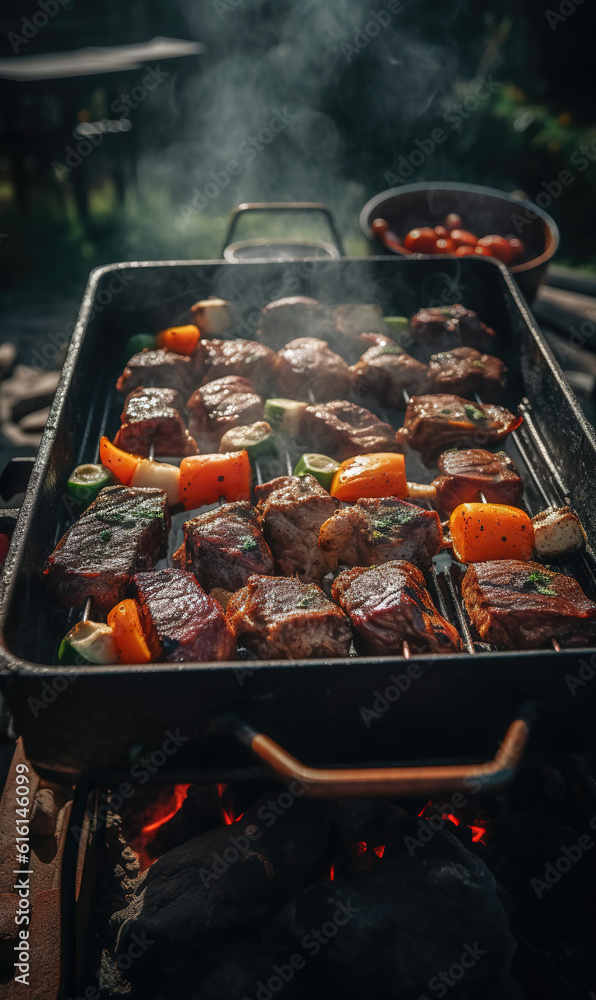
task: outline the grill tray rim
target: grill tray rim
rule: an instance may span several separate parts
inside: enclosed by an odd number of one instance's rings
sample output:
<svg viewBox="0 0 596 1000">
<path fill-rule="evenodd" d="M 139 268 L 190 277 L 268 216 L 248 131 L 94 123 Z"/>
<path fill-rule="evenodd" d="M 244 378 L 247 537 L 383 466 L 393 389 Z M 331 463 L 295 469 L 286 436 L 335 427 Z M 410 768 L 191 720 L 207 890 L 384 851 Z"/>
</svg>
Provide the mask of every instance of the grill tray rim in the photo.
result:
<svg viewBox="0 0 596 1000">
<path fill-rule="evenodd" d="M 42 502 L 42 494 L 59 432 L 60 419 L 76 372 L 99 286 L 103 279 L 127 270 L 159 268 L 165 273 L 168 268 L 263 268 L 262 262 L 225 263 L 220 260 L 122 262 L 103 266 L 92 271 L 86 287 L 59 383 L 19 518 L 15 529 L 0 588 L 0 683 L 22 729 L 29 730 L 33 720 L 24 702 L 45 681 L 61 677 L 82 679 L 74 688 L 96 691 L 102 677 L 117 678 L 121 687 L 138 683 L 139 673 L 156 679 L 181 678 L 181 690 L 198 671 L 205 674 L 206 688 L 223 681 L 224 688 L 230 686 L 225 676 L 246 665 L 254 672 L 258 687 L 276 684 L 284 673 L 298 671 L 297 679 L 314 670 L 341 680 L 341 672 L 363 669 L 373 677 L 377 673 L 404 668 L 404 659 L 389 656 L 280 661 L 260 661 L 181 665 L 155 664 L 122 666 L 114 665 L 83 668 L 35 663 L 12 652 L 7 634 L 11 606 L 37 506 Z M 452 676 L 453 682 L 482 668 L 495 685 L 499 681 L 493 676 L 502 664 L 504 685 L 511 687 L 513 674 L 526 663 L 528 677 L 549 676 L 548 688 L 570 670 L 577 667 L 581 657 L 595 653 L 596 646 L 569 650 L 486 651 L 478 658 L 467 653 L 439 655 L 413 654 L 410 662 L 430 665 L 432 675 L 439 669 L 443 675 Z M 540 356 L 545 378 L 554 382 L 572 412 L 577 430 L 596 467 L 596 435 L 587 421 L 550 348 L 543 337 L 507 268 L 496 261 L 485 259 L 457 261 L 450 261 L 463 270 L 484 268 L 489 284 L 499 282 L 508 307 L 518 314 Z M 381 256 L 344 259 L 330 262 L 307 258 L 292 263 L 310 263 L 313 267 L 350 265 L 379 266 L 389 273 L 389 267 L 402 277 L 407 268 L 424 264 L 445 271 L 451 262 L 434 258 L 401 259 Z M 72 699 L 63 696 L 64 712 Z M 56 723 L 65 718 L 62 710 L 56 714 Z M 281 689 L 286 690 L 286 681 L 281 681 Z M 487 303 L 485 320 L 491 308 Z M 239 694 L 251 697 L 240 689 Z"/>
</svg>

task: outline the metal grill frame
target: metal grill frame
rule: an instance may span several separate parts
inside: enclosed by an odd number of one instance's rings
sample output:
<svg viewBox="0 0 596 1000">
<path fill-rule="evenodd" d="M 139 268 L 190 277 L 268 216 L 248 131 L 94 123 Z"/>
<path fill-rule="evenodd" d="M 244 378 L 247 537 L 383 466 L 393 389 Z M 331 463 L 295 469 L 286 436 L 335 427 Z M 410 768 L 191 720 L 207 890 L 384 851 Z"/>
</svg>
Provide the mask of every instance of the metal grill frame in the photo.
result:
<svg viewBox="0 0 596 1000">
<path fill-rule="evenodd" d="M 516 357 L 526 403 L 519 443 L 538 462 L 533 488 L 552 503 L 572 500 L 590 539 L 586 577 L 596 544 L 596 515 L 593 480 L 596 467 L 596 438 L 507 269 L 491 259 L 381 258 L 228 264 L 220 261 L 123 263 L 95 270 L 90 277 L 61 378 L 11 546 L 2 582 L 0 617 L 0 679 L 31 760 L 47 774 L 68 776 L 83 771 L 125 768 L 142 749 L 159 746 L 167 729 L 179 729 L 189 740 L 174 763 L 176 769 L 244 766 L 247 758 L 220 737 L 208 737 L 209 723 L 221 712 L 235 709 L 255 727 L 290 747 L 295 756 L 326 764 L 490 759 L 497 741 L 528 697 L 539 703 L 539 717 L 534 739 L 569 750 L 591 749 L 596 686 L 586 682 L 572 694 L 567 677 L 577 677 L 583 662 L 596 665 L 596 650 L 468 653 L 438 656 L 376 657 L 303 661 L 81 668 L 38 663 L 18 653 L 41 632 L 40 579 L 45 559 L 64 528 L 64 519 L 57 516 L 68 471 L 94 449 L 99 434 L 118 405 L 102 380 L 101 355 L 152 320 L 154 330 L 182 319 L 195 299 L 216 293 L 239 303 L 245 326 L 237 334 L 250 337 L 264 302 L 284 294 L 309 294 L 331 301 L 379 301 L 386 311 L 414 312 L 447 289 L 451 300 L 474 308 L 505 337 L 509 365 Z M 373 705 L 395 674 L 410 676 L 411 686 L 368 726 L 361 709 Z M 447 598 L 453 585 L 446 576 L 441 596 Z"/>
</svg>

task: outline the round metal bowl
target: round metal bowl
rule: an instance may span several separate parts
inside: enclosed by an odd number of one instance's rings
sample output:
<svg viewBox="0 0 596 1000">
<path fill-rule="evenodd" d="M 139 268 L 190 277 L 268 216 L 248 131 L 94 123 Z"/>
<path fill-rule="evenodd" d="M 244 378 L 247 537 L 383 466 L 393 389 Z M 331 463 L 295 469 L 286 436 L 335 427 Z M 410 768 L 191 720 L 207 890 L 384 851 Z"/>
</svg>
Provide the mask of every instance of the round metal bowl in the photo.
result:
<svg viewBox="0 0 596 1000">
<path fill-rule="evenodd" d="M 277 242 L 269 238 L 256 238 L 233 242 L 223 249 L 223 256 L 226 261 L 235 263 L 240 261 L 253 260 L 271 260 L 280 261 L 305 258 L 319 258 L 340 259 L 340 254 L 337 248 L 330 243 L 323 241 L 294 241 L 288 240 Z"/>
<path fill-rule="evenodd" d="M 398 253 L 385 247 L 372 233 L 372 221 L 377 218 L 386 219 L 392 232 L 402 241 L 411 229 L 420 226 L 434 226 L 442 223 L 447 214 L 454 212 L 461 216 L 464 228 L 479 235 L 498 234 L 508 237 L 517 235 L 525 247 L 525 254 L 510 268 L 527 300 L 532 300 L 546 273 L 548 263 L 556 251 L 560 240 L 559 230 L 553 219 L 543 210 L 527 200 L 514 197 L 497 189 L 453 182 L 422 182 L 384 191 L 372 198 L 363 208 L 360 215 L 360 225 L 376 253 Z"/>
</svg>

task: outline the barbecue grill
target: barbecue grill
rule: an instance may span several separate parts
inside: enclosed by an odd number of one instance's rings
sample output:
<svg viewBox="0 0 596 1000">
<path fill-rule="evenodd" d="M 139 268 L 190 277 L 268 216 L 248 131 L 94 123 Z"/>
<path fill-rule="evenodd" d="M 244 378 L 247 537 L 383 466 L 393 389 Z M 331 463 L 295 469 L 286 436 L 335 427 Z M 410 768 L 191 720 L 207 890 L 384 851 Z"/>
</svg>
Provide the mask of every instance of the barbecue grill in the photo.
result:
<svg viewBox="0 0 596 1000">
<path fill-rule="evenodd" d="M 523 424 L 505 446 L 522 474 L 532 514 L 547 505 L 573 504 L 589 538 L 585 554 L 566 565 L 591 599 L 596 596 L 593 558 L 596 545 L 593 474 L 596 463 L 596 439 L 506 268 L 493 260 L 379 258 L 274 262 L 150 262 L 118 264 L 96 270 L 91 276 L 4 571 L 0 617 L 1 682 L 29 757 L 45 775 L 68 780 L 82 772 L 115 772 L 128 767 L 145 748 L 159 745 L 168 729 L 186 738 L 172 765 L 172 781 L 254 773 L 254 751 L 280 770 L 292 770 L 292 757 L 311 767 L 340 770 L 349 767 L 359 795 L 368 776 L 353 773 L 374 766 L 377 793 L 396 794 L 401 774 L 381 772 L 385 767 L 429 765 L 425 780 L 439 788 L 447 773 L 436 775 L 436 766 L 451 765 L 468 774 L 470 762 L 491 762 L 487 771 L 506 781 L 532 722 L 532 745 L 558 752 L 585 752 L 593 746 L 592 727 L 596 687 L 581 678 L 596 660 L 596 649 L 499 652 L 476 643 L 461 604 L 457 568 L 440 565 L 429 581 L 436 606 L 459 630 L 468 651 L 454 655 L 398 657 L 352 657 L 330 660 L 90 667 L 56 665 L 57 642 L 74 621 L 56 608 L 44 591 L 44 561 L 72 520 L 65 490 L 69 471 L 82 461 L 93 461 L 99 436 L 116 430 L 121 401 L 113 386 L 125 360 L 123 346 L 131 334 L 185 321 L 192 302 L 212 294 L 232 301 L 238 320 L 235 335 L 250 338 L 258 327 L 260 309 L 273 298 L 304 293 L 327 302 L 379 302 L 385 314 L 411 314 L 424 305 L 463 302 L 497 331 L 501 355 L 510 369 L 509 409 L 522 402 Z M 399 696 L 391 702 L 383 695 L 395 677 L 404 678 Z M 310 776 L 330 794 L 339 794 L 332 777 Z M 512 756 L 494 757 L 504 735 Z M 362 708 L 372 708 L 376 716 L 363 718 Z"/>
</svg>

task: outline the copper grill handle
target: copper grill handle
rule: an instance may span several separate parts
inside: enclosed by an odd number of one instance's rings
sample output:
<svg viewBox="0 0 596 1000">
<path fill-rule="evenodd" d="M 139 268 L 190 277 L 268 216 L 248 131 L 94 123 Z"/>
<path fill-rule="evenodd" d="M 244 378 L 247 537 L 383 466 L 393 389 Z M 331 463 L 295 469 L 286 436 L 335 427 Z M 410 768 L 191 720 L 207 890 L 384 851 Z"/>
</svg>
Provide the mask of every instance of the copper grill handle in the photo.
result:
<svg viewBox="0 0 596 1000">
<path fill-rule="evenodd" d="M 529 724 L 524 718 L 517 718 L 511 723 L 493 759 L 485 763 L 475 764 L 409 767 L 324 769 L 311 768 L 299 761 L 271 738 L 254 730 L 232 712 L 220 718 L 220 728 L 233 735 L 276 772 L 287 785 L 297 780 L 307 786 L 303 794 L 315 798 L 430 796 L 440 793 L 460 790 L 492 794 L 498 792 L 512 780 L 529 736 Z"/>
</svg>

